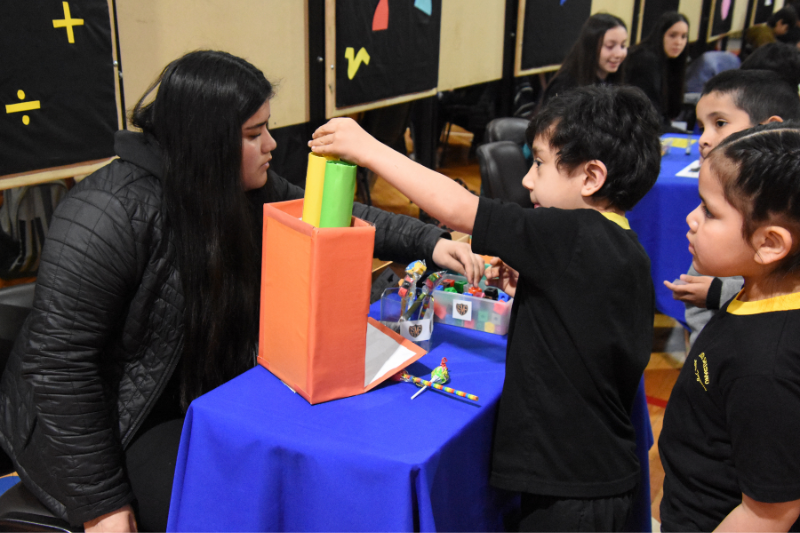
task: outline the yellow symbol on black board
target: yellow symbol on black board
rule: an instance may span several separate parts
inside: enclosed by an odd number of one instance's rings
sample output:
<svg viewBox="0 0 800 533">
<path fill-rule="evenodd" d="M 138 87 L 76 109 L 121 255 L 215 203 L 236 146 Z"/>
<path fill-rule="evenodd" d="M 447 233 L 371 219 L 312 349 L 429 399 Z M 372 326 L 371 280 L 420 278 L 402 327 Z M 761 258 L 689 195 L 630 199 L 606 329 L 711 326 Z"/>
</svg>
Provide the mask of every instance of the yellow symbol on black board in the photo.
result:
<svg viewBox="0 0 800 533">
<path fill-rule="evenodd" d="M 53 19 L 53 28 L 67 28 L 68 43 L 75 44 L 73 26 L 84 25 L 84 19 L 72 19 L 68 2 L 62 2 L 64 11 L 64 19 Z"/>
<path fill-rule="evenodd" d="M 10 104 L 5 106 L 7 115 L 8 114 L 33 110 L 40 109 L 40 100 L 24 102 L 16 104 Z M 28 125 L 30 122 L 30 118 L 27 114 L 22 116 L 22 121 L 24 125 Z M 16 93 L 20 100 L 25 100 L 25 95 L 24 91 L 20 90 Z"/>
<path fill-rule="evenodd" d="M 345 53 L 345 57 L 348 61 L 348 78 L 352 80 L 359 68 L 361 63 L 369 64 L 370 57 L 366 49 L 362 47 L 356 55 L 353 47 L 347 47 Z"/>
</svg>

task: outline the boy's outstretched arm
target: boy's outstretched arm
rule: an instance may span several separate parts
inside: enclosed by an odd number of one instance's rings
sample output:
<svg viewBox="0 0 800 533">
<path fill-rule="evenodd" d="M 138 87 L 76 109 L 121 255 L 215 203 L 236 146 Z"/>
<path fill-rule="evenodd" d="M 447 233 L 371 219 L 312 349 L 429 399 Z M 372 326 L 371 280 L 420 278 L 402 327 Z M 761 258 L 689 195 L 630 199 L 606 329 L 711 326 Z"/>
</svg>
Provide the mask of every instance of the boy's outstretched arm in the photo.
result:
<svg viewBox="0 0 800 533">
<path fill-rule="evenodd" d="M 471 234 L 478 208 L 478 198 L 449 178 L 424 167 L 381 143 L 363 130 L 354 120 L 347 118 L 334 118 L 316 130 L 309 145 L 314 153 L 324 155 L 334 155 L 363 167 L 368 168 L 383 178 L 407 196 L 423 210 L 455 230 Z"/>
</svg>

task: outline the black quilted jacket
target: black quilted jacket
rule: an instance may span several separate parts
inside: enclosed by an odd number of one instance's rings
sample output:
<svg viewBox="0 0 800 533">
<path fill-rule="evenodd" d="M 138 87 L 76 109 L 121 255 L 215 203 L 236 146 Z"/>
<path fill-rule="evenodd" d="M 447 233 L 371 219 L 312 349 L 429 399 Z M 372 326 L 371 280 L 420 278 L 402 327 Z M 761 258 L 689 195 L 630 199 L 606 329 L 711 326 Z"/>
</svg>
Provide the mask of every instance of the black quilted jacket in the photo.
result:
<svg viewBox="0 0 800 533">
<path fill-rule="evenodd" d="M 43 250 L 33 309 L 18 338 L 0 384 L 0 445 L 11 456 L 25 485 L 55 513 L 77 525 L 120 507 L 134 499 L 123 470 L 122 455 L 169 379 L 182 353 L 184 300 L 171 238 L 163 232 L 164 214 L 161 198 L 161 163 L 157 144 L 140 133 L 118 132 L 114 143 L 119 159 L 78 184 L 57 207 Z M 392 260 L 431 259 L 433 246 L 446 233 L 408 217 L 397 216 L 357 204 L 353 214 L 376 225 L 375 255 Z M 301 198 L 304 192 L 271 172 L 266 187 L 249 193 L 255 212 L 260 214 L 262 203 Z M 254 231 L 260 236 L 260 216 Z"/>
</svg>

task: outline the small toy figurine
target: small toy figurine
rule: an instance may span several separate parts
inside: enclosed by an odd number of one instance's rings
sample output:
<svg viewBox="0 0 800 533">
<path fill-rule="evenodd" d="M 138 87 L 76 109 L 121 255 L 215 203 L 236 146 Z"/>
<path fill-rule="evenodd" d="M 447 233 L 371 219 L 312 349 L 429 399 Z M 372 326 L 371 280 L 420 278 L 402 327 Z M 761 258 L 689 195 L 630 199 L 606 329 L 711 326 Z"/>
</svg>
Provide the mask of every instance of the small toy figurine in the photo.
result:
<svg viewBox="0 0 800 533">
<path fill-rule="evenodd" d="M 449 381 L 449 373 L 448 369 L 446 365 L 447 359 L 442 357 L 441 364 L 432 370 L 430 383 L 442 385 Z M 411 397 L 412 400 L 424 391 L 428 387 L 427 383 L 416 393 Z"/>
</svg>

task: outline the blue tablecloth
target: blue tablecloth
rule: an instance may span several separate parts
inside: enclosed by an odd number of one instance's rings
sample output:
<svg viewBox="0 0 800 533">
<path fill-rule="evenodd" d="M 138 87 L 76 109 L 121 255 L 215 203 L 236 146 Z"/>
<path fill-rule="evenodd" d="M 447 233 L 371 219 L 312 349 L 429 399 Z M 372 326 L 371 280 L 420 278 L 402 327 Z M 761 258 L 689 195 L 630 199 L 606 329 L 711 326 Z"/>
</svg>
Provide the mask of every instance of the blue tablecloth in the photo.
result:
<svg viewBox="0 0 800 533">
<path fill-rule="evenodd" d="M 699 157 L 698 144 L 694 143 L 691 147 L 691 154 L 687 156 L 684 148 L 673 147 L 662 159 L 661 171 L 657 182 L 651 190 L 627 215 L 632 228 L 637 234 L 641 243 L 650 257 L 652 278 L 655 285 L 656 305 L 659 311 L 679 321 L 685 326 L 685 303 L 672 299 L 672 292 L 663 285 L 664 280 L 672 281 L 687 272 L 693 261 L 688 249 L 686 216 L 699 204 L 698 182 L 696 178 L 677 177 L 676 174 Z M 670 134 L 664 137 L 686 138 L 686 135 Z M 698 136 L 687 136 L 696 141 Z"/>
<path fill-rule="evenodd" d="M 435 327 L 431 352 L 408 368 L 413 375 L 425 376 L 447 356 L 453 387 L 480 396 L 478 403 L 433 390 L 425 391 L 413 401 L 409 399 L 418 388 L 408 383 L 388 382 L 363 395 L 312 406 L 259 366 L 194 401 L 187 412 L 176 468 L 168 531 L 501 531 L 518 510 L 518 497 L 489 487 L 490 450 L 495 416 L 504 378 L 506 337 L 439 324 Z M 643 471 L 642 493 L 632 530 L 650 531 L 648 451 L 653 442 L 643 388 L 641 384 L 634 413 Z M 376 303 L 371 309 L 373 316 L 379 311 Z"/>
</svg>

